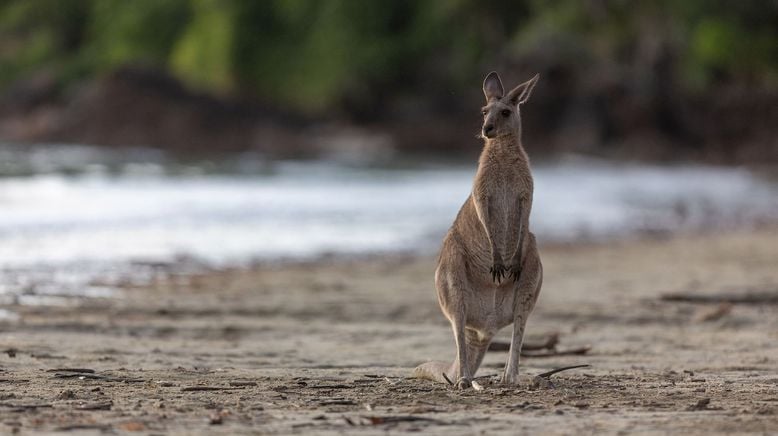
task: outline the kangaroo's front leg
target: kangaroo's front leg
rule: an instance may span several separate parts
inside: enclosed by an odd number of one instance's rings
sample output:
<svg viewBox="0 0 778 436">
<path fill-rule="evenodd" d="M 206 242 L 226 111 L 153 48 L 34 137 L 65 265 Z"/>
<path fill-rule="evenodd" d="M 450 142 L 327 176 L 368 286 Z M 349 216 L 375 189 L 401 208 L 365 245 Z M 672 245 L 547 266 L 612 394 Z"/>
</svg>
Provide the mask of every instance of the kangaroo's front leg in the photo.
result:
<svg viewBox="0 0 778 436">
<path fill-rule="evenodd" d="M 514 313 L 514 319 L 512 337 L 508 360 L 501 379 L 501 383 L 506 384 L 518 384 L 520 354 L 522 346 L 524 333 L 527 319 L 531 309 L 525 309 L 526 304 L 520 304 L 517 313 Z M 521 295 L 517 295 L 517 299 L 521 299 Z"/>
<path fill-rule="evenodd" d="M 514 281 L 518 283 L 520 279 L 523 266 L 523 253 L 525 246 L 525 240 L 529 224 L 529 217 L 531 206 L 531 200 L 527 200 L 519 196 L 517 203 L 517 208 L 515 220 L 518 226 L 518 233 L 517 244 L 514 252 L 510 260 L 508 274 Z"/>
<path fill-rule="evenodd" d="M 490 246 L 493 264 L 489 271 L 492 279 L 495 283 L 500 283 L 508 270 L 504 264 L 500 248 L 495 237 L 497 222 L 495 218 L 495 203 L 490 195 L 484 191 L 475 191 L 473 197 L 473 199 L 477 215 L 483 227 Z"/>
</svg>

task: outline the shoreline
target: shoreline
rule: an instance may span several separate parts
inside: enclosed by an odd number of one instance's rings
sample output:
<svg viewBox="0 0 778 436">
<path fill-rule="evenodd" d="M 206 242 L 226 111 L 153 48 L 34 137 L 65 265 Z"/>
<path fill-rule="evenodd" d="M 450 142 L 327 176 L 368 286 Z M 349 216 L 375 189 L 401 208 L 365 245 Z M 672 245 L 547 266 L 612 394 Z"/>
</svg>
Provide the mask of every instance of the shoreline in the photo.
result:
<svg viewBox="0 0 778 436">
<path fill-rule="evenodd" d="M 4 308 L 0 315 L 0 321 L 18 318 L 12 308 L 21 308 L 31 306 L 69 306 L 87 304 L 91 301 L 110 301 L 124 298 L 126 293 L 167 285 L 174 282 L 182 286 L 214 276 L 250 274 L 263 270 L 280 270 L 313 267 L 336 267 L 349 264 L 372 263 L 392 264 L 415 263 L 429 263 L 432 278 L 439 249 L 409 250 L 372 251 L 348 253 L 329 252 L 301 257 L 257 258 L 240 262 L 217 264 L 197 257 L 181 256 L 169 261 L 136 259 L 123 264 L 106 264 L 82 276 L 91 278 L 70 283 L 58 293 L 44 290 L 57 286 L 55 280 L 29 282 L 27 291 L 18 294 L 7 290 L 0 299 L 0 307 Z M 582 237 L 572 240 L 546 238 L 538 240 L 541 253 L 547 250 L 554 252 L 570 250 L 576 252 L 592 249 L 617 249 L 632 245 L 643 245 L 678 240 L 714 238 L 718 235 L 765 233 L 778 232 L 778 221 L 753 223 L 749 226 L 733 228 L 722 225 L 705 228 L 680 230 L 672 232 L 643 231 L 624 236 L 615 235 L 608 237 Z M 33 271 L 40 276 L 56 276 L 53 269 L 44 264 L 29 268 L 6 268 L 3 272 L 17 275 Z M 35 292 L 36 287 L 42 287 L 45 292 Z M 73 291 L 80 286 L 84 291 Z M 78 263 L 67 267 L 76 268 Z"/>
</svg>

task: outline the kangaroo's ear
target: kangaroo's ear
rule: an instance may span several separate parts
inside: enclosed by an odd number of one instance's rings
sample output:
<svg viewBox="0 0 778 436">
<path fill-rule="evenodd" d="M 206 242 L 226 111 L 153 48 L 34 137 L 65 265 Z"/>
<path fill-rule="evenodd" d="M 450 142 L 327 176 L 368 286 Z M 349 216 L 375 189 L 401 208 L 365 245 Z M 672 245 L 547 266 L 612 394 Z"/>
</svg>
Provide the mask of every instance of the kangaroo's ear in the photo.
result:
<svg viewBox="0 0 778 436">
<path fill-rule="evenodd" d="M 520 105 L 528 101 L 533 89 L 539 78 L 539 74 L 536 74 L 533 78 L 519 85 L 515 88 L 510 91 L 507 96 L 511 104 L 515 106 Z"/>
<path fill-rule="evenodd" d="M 504 94 L 504 89 L 500 79 L 496 72 L 492 71 L 486 77 L 483 84 L 483 91 L 486 98 L 487 102 L 492 99 L 501 99 Z"/>
</svg>

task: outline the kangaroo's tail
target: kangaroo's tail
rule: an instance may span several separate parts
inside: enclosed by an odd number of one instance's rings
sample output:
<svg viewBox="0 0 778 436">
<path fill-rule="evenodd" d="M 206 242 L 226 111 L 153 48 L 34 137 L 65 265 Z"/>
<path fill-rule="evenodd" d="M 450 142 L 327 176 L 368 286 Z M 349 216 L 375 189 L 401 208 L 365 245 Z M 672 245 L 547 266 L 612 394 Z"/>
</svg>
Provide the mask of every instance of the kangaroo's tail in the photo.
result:
<svg viewBox="0 0 778 436">
<path fill-rule="evenodd" d="M 452 378 L 454 375 L 453 366 L 452 364 L 439 361 L 431 361 L 420 365 L 415 368 L 412 376 L 415 378 L 423 379 L 440 382 L 448 384 L 451 384 L 456 381 Z"/>
</svg>

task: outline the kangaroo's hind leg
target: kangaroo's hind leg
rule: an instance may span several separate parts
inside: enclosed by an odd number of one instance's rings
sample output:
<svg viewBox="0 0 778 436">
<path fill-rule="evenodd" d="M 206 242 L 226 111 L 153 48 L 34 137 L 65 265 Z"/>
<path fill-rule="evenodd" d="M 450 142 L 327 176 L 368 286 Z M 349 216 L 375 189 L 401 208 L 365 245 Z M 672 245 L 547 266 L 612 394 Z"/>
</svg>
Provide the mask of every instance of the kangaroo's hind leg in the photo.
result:
<svg viewBox="0 0 778 436">
<path fill-rule="evenodd" d="M 456 357 L 453 365 L 454 379 L 451 379 L 460 390 L 471 386 L 473 376 L 471 369 L 477 356 L 471 356 L 466 334 L 467 308 L 467 302 L 466 293 L 471 292 L 468 288 L 466 279 L 455 272 L 441 268 L 436 280 L 441 308 L 449 320 L 453 331 L 456 345 Z"/>
<path fill-rule="evenodd" d="M 465 355 L 467 360 L 465 364 L 467 371 L 471 376 L 475 375 L 486 353 L 492 338 L 491 336 L 485 336 L 471 329 L 465 329 L 465 342 L 466 350 Z M 438 361 L 432 361 L 424 363 L 415 368 L 413 375 L 416 378 L 426 379 L 440 382 L 453 383 L 458 380 L 459 366 L 458 358 L 453 363 Z M 468 387 L 463 385 L 464 388 Z"/>
<path fill-rule="evenodd" d="M 458 388 L 466 388 L 471 386 L 474 372 L 483 357 L 479 344 L 469 341 L 466 332 L 467 309 L 466 304 L 468 295 L 470 291 L 461 258 L 455 257 L 446 259 L 442 258 L 435 276 L 435 283 L 440 307 L 444 314 L 450 321 L 456 345 L 456 357 L 453 363 L 449 365 L 442 362 L 429 362 L 417 367 L 413 374 L 417 377 L 444 381 L 447 379 L 454 383 Z"/>
<path fill-rule="evenodd" d="M 522 270 L 514 299 L 513 316 L 514 316 L 512 338 L 508 360 L 501 380 L 502 384 L 518 384 L 520 354 L 527 320 L 535 305 L 542 285 L 543 272 L 536 246 L 534 235 L 530 234 L 530 243 L 522 266 Z"/>
<path fill-rule="evenodd" d="M 465 329 L 465 336 L 467 351 L 467 364 L 469 374 L 474 377 L 481 364 L 491 342 L 493 335 L 471 329 Z"/>
<path fill-rule="evenodd" d="M 460 344 L 465 345 L 464 340 L 457 340 L 457 356 L 453 363 L 438 361 L 430 361 L 422 364 L 414 369 L 413 377 L 452 384 L 459 381 L 460 365 L 460 357 L 467 356 L 467 352 L 460 353 Z M 456 292 L 452 292 L 449 285 L 448 274 L 444 271 L 447 270 L 440 264 L 435 273 L 435 284 L 439 304 L 444 314 L 451 322 L 455 335 L 455 339 L 457 339 L 457 329 L 448 309 L 453 309 L 457 311 L 462 307 L 464 303 L 461 299 L 457 297 Z M 465 323 L 461 323 L 463 329 Z"/>
</svg>

